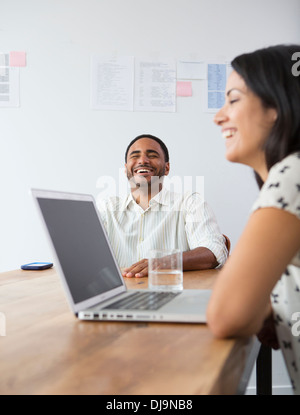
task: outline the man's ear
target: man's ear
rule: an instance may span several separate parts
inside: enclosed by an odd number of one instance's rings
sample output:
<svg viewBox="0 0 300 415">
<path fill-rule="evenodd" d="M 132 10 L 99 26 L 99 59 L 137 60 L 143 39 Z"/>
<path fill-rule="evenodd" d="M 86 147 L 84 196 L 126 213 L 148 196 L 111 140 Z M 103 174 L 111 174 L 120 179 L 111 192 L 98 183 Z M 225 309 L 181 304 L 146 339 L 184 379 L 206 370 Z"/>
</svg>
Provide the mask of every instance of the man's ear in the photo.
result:
<svg viewBox="0 0 300 415">
<path fill-rule="evenodd" d="M 168 175 L 170 170 L 170 164 L 171 163 L 167 162 L 165 164 L 165 175 Z"/>
</svg>

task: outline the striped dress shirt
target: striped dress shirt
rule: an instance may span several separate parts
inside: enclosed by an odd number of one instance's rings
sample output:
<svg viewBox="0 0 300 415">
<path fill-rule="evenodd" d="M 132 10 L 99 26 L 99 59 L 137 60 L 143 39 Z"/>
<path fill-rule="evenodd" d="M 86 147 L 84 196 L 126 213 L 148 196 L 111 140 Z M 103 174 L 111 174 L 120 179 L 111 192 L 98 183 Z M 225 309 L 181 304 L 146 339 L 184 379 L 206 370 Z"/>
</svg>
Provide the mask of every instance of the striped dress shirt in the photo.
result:
<svg viewBox="0 0 300 415">
<path fill-rule="evenodd" d="M 118 263 L 121 268 L 130 266 L 140 260 L 148 257 L 151 249 L 179 249 L 183 252 L 199 247 L 208 248 L 215 256 L 218 262 L 218 267 L 223 265 L 228 255 L 224 237 L 220 231 L 213 212 L 198 192 L 189 192 L 184 195 L 172 192 L 164 188 L 150 200 L 149 206 L 145 211 L 137 204 L 130 193 L 125 197 L 110 197 L 106 199 L 97 201 L 97 205 Z"/>
</svg>

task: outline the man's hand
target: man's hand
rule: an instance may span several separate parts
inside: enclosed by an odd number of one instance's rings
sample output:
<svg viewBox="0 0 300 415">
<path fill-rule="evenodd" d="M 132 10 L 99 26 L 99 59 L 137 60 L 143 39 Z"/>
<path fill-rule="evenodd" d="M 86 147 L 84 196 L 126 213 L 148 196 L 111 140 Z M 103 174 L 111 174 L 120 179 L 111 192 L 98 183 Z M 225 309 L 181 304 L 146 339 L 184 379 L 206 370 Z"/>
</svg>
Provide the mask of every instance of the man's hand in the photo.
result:
<svg viewBox="0 0 300 415">
<path fill-rule="evenodd" d="M 148 276 L 148 261 L 147 259 L 143 259 L 127 268 L 122 269 L 122 276 L 130 278 L 135 277 L 137 278 L 146 277 Z"/>
</svg>

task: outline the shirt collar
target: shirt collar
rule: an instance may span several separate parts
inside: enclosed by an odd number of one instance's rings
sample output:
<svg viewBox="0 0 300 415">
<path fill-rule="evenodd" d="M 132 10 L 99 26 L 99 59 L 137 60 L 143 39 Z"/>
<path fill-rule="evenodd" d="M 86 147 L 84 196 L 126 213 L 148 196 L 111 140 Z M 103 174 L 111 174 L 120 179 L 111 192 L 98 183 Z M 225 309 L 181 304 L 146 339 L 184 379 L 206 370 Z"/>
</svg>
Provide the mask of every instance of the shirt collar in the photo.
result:
<svg viewBox="0 0 300 415">
<path fill-rule="evenodd" d="M 163 187 L 161 191 L 153 197 L 150 201 L 150 203 L 153 202 L 151 203 L 155 202 L 162 205 L 169 205 L 170 203 L 170 193 L 166 187 Z"/>
<path fill-rule="evenodd" d="M 163 186 L 162 190 L 151 199 L 150 202 L 149 206 L 150 206 L 154 203 L 155 203 L 167 206 L 170 204 L 170 194 L 169 190 L 164 187 Z M 125 199 L 124 202 L 123 206 L 123 210 L 126 210 L 128 207 L 130 203 L 136 203 L 133 197 L 131 192 L 130 192 Z"/>
</svg>

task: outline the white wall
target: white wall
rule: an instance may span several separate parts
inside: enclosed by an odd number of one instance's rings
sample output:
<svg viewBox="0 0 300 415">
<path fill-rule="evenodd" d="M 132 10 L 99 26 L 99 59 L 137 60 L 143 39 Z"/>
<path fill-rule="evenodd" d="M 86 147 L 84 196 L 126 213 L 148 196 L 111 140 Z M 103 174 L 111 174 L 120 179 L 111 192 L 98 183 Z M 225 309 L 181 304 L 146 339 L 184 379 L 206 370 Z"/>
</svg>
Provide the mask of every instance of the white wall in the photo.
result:
<svg viewBox="0 0 300 415">
<path fill-rule="evenodd" d="M 1 191 L 0 242 L 0 271 L 18 268 L 22 263 L 53 259 L 28 191 L 29 187 L 35 187 L 97 194 L 96 182 L 101 175 L 110 175 L 118 179 L 119 168 L 123 166 L 125 148 L 130 140 L 141 133 L 150 133 L 161 137 L 169 147 L 171 158 L 171 171 L 172 175 L 205 176 L 205 197 L 215 211 L 222 231 L 230 237 L 234 246 L 240 234 L 257 191 L 251 170 L 243 166 L 232 165 L 224 159 L 224 144 L 218 128 L 212 123 L 213 115 L 202 112 L 204 82 L 193 82 L 193 98 L 177 98 L 177 113 L 103 112 L 90 109 L 90 54 L 112 54 L 159 58 L 231 58 L 240 53 L 277 43 L 300 42 L 300 0 L 63 0 L 0 0 L 0 51 L 24 50 L 27 54 L 27 66 L 21 69 L 20 80 L 21 108 L 0 109 L 0 175 Z"/>
</svg>

